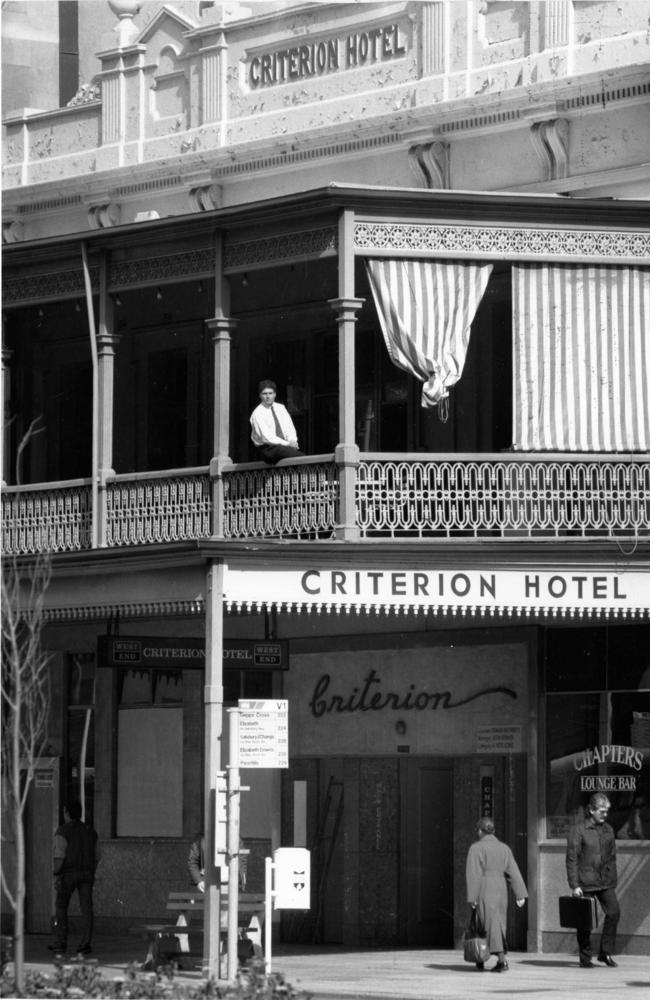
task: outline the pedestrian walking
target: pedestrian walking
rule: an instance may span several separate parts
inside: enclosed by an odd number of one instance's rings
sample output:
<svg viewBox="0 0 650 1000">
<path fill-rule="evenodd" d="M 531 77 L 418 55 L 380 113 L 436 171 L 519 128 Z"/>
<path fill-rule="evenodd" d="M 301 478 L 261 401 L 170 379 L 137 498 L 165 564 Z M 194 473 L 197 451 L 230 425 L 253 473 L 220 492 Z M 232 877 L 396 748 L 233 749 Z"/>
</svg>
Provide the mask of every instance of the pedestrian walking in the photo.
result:
<svg viewBox="0 0 650 1000">
<path fill-rule="evenodd" d="M 466 865 L 467 899 L 471 907 L 476 910 L 479 922 L 485 933 L 489 953 L 497 956 L 497 964 L 489 971 L 502 973 L 508 970 L 506 933 L 507 921 L 508 885 L 513 890 L 518 908 L 522 907 L 528 895 L 525 884 L 510 848 L 495 837 L 495 824 L 491 817 L 482 817 L 477 824 L 478 839 L 469 849 Z M 477 968 L 484 970 L 484 962 L 476 962 Z"/>
<path fill-rule="evenodd" d="M 576 823 L 570 830 L 567 841 L 566 862 L 568 882 L 574 896 L 589 896 L 598 899 L 605 915 L 597 960 L 610 968 L 618 965 L 611 955 L 615 951 L 617 928 L 620 916 L 620 908 L 616 893 L 617 877 L 616 844 L 614 829 L 606 822 L 611 803 L 603 793 L 595 793 L 590 799 L 586 808 L 584 821 Z M 582 968 L 593 968 L 591 937 L 591 927 L 583 926 L 577 928 L 577 939 L 579 951 L 579 963 Z"/>
<path fill-rule="evenodd" d="M 64 808 L 64 824 L 57 828 L 54 836 L 53 867 L 56 894 L 55 907 L 55 942 L 48 948 L 58 953 L 65 954 L 68 942 L 68 907 L 74 891 L 78 893 L 82 921 L 81 934 L 76 954 L 81 958 L 92 952 L 93 915 L 93 887 L 97 865 L 100 859 L 100 849 L 96 831 L 82 820 L 82 808 L 79 802 L 71 801 Z"/>
</svg>

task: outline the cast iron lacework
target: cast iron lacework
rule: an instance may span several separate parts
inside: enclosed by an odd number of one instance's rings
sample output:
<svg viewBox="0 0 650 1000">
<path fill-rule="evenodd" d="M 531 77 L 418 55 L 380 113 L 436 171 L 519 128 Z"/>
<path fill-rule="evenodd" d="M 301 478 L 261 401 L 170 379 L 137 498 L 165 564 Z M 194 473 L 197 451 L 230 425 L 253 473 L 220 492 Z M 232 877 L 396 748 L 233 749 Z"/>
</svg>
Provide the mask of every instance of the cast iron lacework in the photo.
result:
<svg viewBox="0 0 650 1000">
<path fill-rule="evenodd" d="M 299 258 L 321 256 L 327 253 L 336 254 L 338 243 L 336 227 L 325 227 L 319 229 L 281 234 L 262 239 L 238 242 L 226 241 L 224 251 L 224 270 L 234 270 L 257 264 L 267 264 L 272 261 L 276 262 Z"/>
<path fill-rule="evenodd" d="M 109 485 L 107 492 L 107 545 L 112 546 L 167 542 L 210 537 L 211 496 L 210 477 L 206 475 L 181 475 L 181 476 L 150 479 L 133 482 L 116 482 Z"/>
<path fill-rule="evenodd" d="M 545 539 L 559 537 L 616 540 L 625 552 L 650 535 L 650 462 L 637 458 L 604 456 L 591 459 L 542 457 L 511 459 L 487 455 L 481 460 L 459 458 L 451 460 L 363 455 L 357 471 L 356 520 L 362 538 L 418 538 L 453 537 Z M 224 472 L 223 536 L 227 538 L 278 538 L 307 539 L 332 537 L 338 518 L 339 488 L 338 469 L 332 460 L 268 468 L 234 468 Z M 212 536 L 212 481 L 207 469 L 137 478 L 123 476 L 106 484 L 106 546 L 113 547 L 192 540 Z M 46 489 L 5 488 L 2 496 L 3 552 L 22 554 L 90 549 L 90 486 L 77 484 Z"/>
<path fill-rule="evenodd" d="M 327 464 L 299 465 L 282 467 L 275 469 L 256 469 L 224 473 L 224 536 L 231 538 L 262 537 L 288 537 L 293 538 L 330 537 L 335 527 L 338 495 L 338 477 L 334 462 Z"/>
<path fill-rule="evenodd" d="M 91 486 L 76 486 L 72 488 L 61 488 L 39 491 L 4 494 L 2 502 L 3 550 L 4 554 L 34 554 L 44 552 L 54 553 L 89 548 L 91 541 Z"/>
<path fill-rule="evenodd" d="M 449 253 L 498 256 L 512 259 L 519 257 L 537 257 L 545 259 L 591 258 L 595 260 L 616 258 L 620 262 L 631 259 L 646 262 L 650 255 L 650 234 L 637 232 L 509 227 L 439 225 L 428 223 L 357 222 L 354 228 L 355 249 L 366 251 Z"/>
<path fill-rule="evenodd" d="M 40 274 L 9 276 L 5 274 L 3 281 L 3 301 L 5 306 L 13 305 L 30 301 L 46 301 L 59 298 L 82 297 L 85 293 L 83 269 L 77 268 Z M 95 292 L 99 290 L 99 268 L 90 266 L 89 270 L 92 288 Z"/>
<path fill-rule="evenodd" d="M 183 277 L 206 273 L 210 274 L 214 272 L 215 264 L 214 250 L 210 248 L 200 248 L 192 251 L 133 260 L 110 264 L 110 284 L 111 288 L 143 284 L 152 284 L 159 280 L 179 280 Z"/>
<path fill-rule="evenodd" d="M 551 537 L 560 536 L 633 538 L 648 535 L 650 522 L 650 462 L 531 461 L 401 461 L 374 459 L 360 462 L 357 479 L 357 519 L 362 537 L 498 536 Z"/>
</svg>

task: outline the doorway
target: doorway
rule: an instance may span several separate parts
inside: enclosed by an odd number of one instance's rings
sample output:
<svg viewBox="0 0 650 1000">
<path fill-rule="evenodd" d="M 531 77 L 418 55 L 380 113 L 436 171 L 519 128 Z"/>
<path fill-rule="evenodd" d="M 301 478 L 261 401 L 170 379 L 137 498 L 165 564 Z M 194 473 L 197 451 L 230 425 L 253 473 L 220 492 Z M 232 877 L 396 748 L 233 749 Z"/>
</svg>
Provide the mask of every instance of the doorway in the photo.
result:
<svg viewBox="0 0 650 1000">
<path fill-rule="evenodd" d="M 453 860 L 453 761 L 435 758 L 409 758 L 400 761 L 401 808 L 400 944 L 451 949 L 454 943 Z"/>
</svg>

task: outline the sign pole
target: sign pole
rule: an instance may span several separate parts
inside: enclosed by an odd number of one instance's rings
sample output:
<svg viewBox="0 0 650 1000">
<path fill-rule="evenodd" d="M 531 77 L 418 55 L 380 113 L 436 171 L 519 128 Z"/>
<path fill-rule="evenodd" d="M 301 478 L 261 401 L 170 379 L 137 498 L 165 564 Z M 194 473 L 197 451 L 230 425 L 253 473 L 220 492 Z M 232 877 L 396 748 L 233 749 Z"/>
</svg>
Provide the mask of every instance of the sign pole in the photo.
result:
<svg viewBox="0 0 650 1000">
<path fill-rule="evenodd" d="M 220 978 L 220 895 L 219 872 L 215 864 L 215 845 L 218 802 L 218 784 L 221 765 L 222 714 L 223 704 L 223 621 L 224 563 L 214 559 L 210 562 L 206 577 L 206 631 L 204 704 L 205 718 L 205 810 L 204 827 L 206 862 L 205 880 L 203 972 L 207 978 Z"/>
<path fill-rule="evenodd" d="M 230 727 L 229 732 L 228 799 L 228 835 L 227 839 L 228 861 L 228 891 L 227 958 L 228 981 L 232 983 L 236 980 L 238 965 L 237 947 L 238 943 L 238 917 L 240 813 L 239 728 L 239 708 L 228 709 Z"/>
<path fill-rule="evenodd" d="M 271 971 L 272 929 L 272 909 L 273 879 L 272 875 L 273 869 L 273 863 L 271 857 L 265 857 L 265 912 L 264 945 L 265 972 L 268 976 Z"/>
</svg>

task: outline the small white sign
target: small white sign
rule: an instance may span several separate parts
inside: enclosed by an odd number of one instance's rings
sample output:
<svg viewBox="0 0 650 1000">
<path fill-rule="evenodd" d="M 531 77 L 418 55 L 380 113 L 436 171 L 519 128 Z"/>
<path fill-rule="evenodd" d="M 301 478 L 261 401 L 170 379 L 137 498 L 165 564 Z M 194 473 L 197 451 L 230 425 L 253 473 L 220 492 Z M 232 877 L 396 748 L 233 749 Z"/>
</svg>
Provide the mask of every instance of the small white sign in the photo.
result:
<svg viewBox="0 0 650 1000">
<path fill-rule="evenodd" d="M 522 752 L 522 727 L 518 725 L 508 726 L 482 726 L 477 728 L 476 735 L 476 753 L 487 753 L 497 754 Z"/>
<path fill-rule="evenodd" d="M 239 710 L 239 768 L 288 768 L 288 699 L 267 699 L 265 700 L 240 700 L 238 704 Z"/>
<path fill-rule="evenodd" d="M 310 852 L 306 848 L 279 848 L 274 853 L 275 878 L 274 909 L 299 909 L 306 910 L 310 909 Z"/>
</svg>

